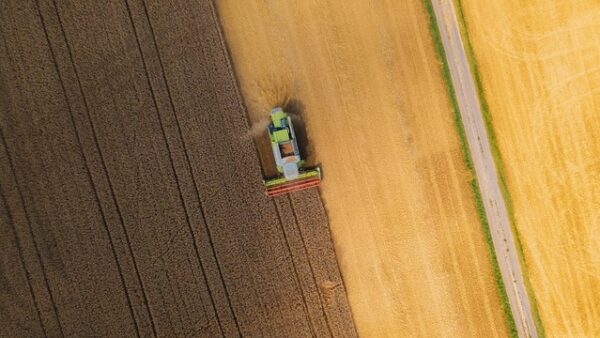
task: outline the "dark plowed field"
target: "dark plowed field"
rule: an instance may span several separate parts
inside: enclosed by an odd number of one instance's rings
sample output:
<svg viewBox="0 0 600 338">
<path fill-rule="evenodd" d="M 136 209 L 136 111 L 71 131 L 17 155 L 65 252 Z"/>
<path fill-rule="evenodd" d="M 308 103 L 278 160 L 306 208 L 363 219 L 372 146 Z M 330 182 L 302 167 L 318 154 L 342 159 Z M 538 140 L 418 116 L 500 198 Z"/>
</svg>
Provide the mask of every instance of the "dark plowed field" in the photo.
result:
<svg viewBox="0 0 600 338">
<path fill-rule="evenodd" d="M 271 200 L 264 196 L 257 152 L 247 133 L 249 126 L 211 1 L 124 0 L 120 1 L 2 0 L 0 4 L 0 337 L 47 336 L 126 336 L 355 336 L 355 331 L 329 233 L 326 214 L 315 189 Z"/>
</svg>

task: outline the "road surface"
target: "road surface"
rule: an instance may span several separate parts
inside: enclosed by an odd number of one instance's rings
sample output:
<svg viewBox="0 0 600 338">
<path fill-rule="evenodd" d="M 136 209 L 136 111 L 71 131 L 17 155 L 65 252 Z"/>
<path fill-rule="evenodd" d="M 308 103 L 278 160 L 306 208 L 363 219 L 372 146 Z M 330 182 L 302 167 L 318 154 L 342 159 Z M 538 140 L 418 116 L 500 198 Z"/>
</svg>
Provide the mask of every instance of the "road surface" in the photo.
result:
<svg viewBox="0 0 600 338">
<path fill-rule="evenodd" d="M 517 329 L 519 337 L 538 337 L 533 319 L 530 302 L 526 290 L 514 238 L 511 230 L 507 211 L 500 188 L 499 182 L 493 159 L 479 100 L 462 41 L 453 1 L 449 0 L 433 0 L 433 5 L 436 17 L 449 66 L 450 72 L 475 169 L 500 269 Z"/>
</svg>

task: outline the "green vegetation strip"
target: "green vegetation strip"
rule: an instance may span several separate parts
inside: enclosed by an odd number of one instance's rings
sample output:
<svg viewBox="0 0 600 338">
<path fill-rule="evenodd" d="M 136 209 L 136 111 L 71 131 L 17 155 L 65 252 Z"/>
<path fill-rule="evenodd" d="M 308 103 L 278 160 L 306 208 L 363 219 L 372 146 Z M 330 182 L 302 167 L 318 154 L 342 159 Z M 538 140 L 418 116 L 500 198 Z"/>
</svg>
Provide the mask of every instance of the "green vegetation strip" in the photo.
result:
<svg viewBox="0 0 600 338">
<path fill-rule="evenodd" d="M 437 24 L 431 0 L 424 0 L 424 4 L 428 14 L 430 28 L 436 53 L 442 65 L 442 73 L 453 111 L 453 118 L 459 135 L 461 148 L 463 156 L 466 166 L 471 174 L 470 186 L 475 200 L 477 213 L 482 226 L 489 254 L 492 262 L 493 272 L 501 301 L 502 307 L 509 331 L 511 337 L 518 337 L 516 326 L 510 306 L 494 248 L 488 221 L 486 216 L 478 182 L 475 173 L 470 151 L 468 146 L 464 127 L 458 106 L 454 88 L 452 84 L 450 73 L 440 34 L 439 28 Z M 478 82 L 478 89 L 480 87 Z"/>
<path fill-rule="evenodd" d="M 517 241 L 516 245 L 519 253 L 519 257 L 523 271 L 523 276 L 530 300 L 532 310 L 539 337 L 545 337 L 545 333 L 539 312 L 536 297 L 529 278 L 528 267 L 525 257 L 522 244 L 516 224 L 517 224 L 511 196 L 509 192 L 505 172 L 505 167 L 498 145 L 492 119 L 486 97 L 484 88 L 469 34 L 466 20 L 461 0 L 455 0 L 458 13 L 459 24 L 461 29 L 461 34 L 464 38 L 466 55 L 473 75 L 475 80 L 488 137 L 496 167 L 497 175 L 499 179 L 500 186 L 509 216 L 512 232 Z"/>
</svg>

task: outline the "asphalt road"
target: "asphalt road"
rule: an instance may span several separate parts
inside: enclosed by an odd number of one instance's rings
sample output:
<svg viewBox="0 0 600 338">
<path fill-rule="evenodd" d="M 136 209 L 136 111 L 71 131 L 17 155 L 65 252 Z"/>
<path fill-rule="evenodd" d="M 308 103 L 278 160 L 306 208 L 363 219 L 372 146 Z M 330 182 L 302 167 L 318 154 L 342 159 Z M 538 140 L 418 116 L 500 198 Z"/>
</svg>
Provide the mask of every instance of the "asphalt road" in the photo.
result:
<svg viewBox="0 0 600 338">
<path fill-rule="evenodd" d="M 459 107 L 483 200 L 484 205 L 492 236 L 494 246 L 510 305 L 517 328 L 519 337 L 538 337 L 534 322 L 529 299 L 526 290 L 514 238 L 511 230 L 507 211 L 500 188 L 499 182 L 493 159 L 479 100 L 462 41 L 453 1 L 449 0 L 434 0 L 433 5 L 437 22 L 439 27 Z"/>
</svg>

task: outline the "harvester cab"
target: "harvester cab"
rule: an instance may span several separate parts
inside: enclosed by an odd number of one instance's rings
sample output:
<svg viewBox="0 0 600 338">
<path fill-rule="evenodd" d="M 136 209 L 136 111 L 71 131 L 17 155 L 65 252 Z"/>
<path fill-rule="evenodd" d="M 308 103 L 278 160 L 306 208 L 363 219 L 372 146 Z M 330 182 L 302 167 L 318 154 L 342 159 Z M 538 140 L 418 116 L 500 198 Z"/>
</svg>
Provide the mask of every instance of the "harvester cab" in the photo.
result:
<svg viewBox="0 0 600 338">
<path fill-rule="evenodd" d="M 279 176 L 264 181 L 268 196 L 275 196 L 301 190 L 320 185 L 321 181 L 321 176 L 320 167 L 308 169 L 303 167 L 305 162 L 301 157 L 292 123 L 291 117 L 278 106 L 271 111 L 268 129 L 274 158 L 277 168 Z"/>
</svg>

